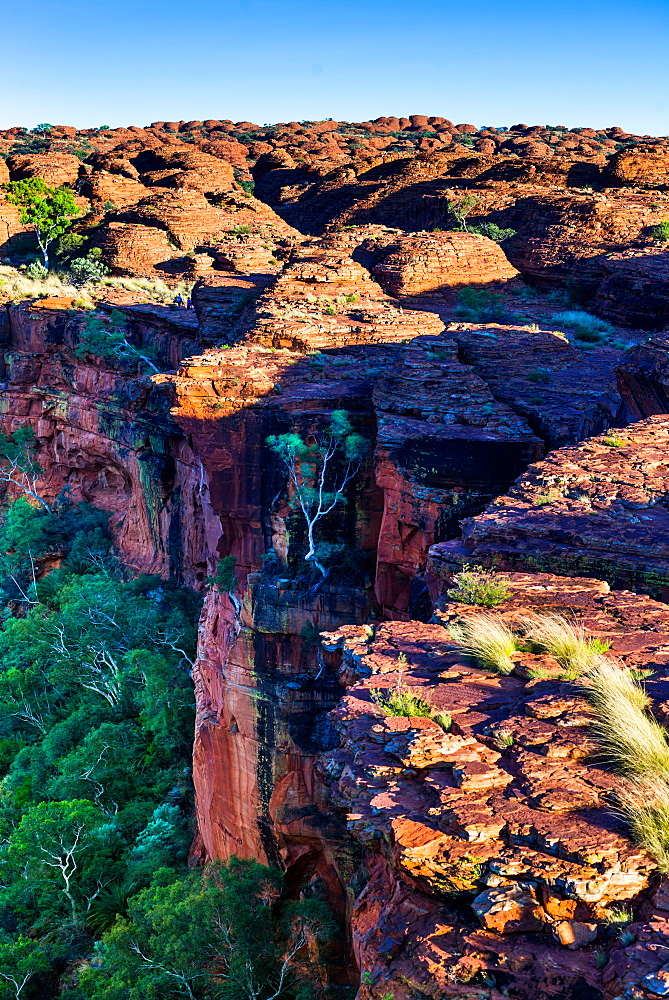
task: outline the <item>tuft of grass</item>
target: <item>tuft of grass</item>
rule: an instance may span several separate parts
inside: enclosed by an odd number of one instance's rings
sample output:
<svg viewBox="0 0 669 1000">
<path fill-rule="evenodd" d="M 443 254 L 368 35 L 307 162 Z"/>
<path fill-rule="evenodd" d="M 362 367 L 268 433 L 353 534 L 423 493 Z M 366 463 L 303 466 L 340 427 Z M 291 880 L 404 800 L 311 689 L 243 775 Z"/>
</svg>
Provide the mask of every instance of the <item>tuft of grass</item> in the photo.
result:
<svg viewBox="0 0 669 1000">
<path fill-rule="evenodd" d="M 556 671 L 546 667 L 540 666 L 528 668 L 526 672 L 530 679 L 559 679 Z"/>
<path fill-rule="evenodd" d="M 665 874 L 669 872 L 669 788 L 664 781 L 657 779 L 629 781 L 619 793 L 620 810 L 627 821 L 634 840 L 646 849 L 655 859 L 661 872 Z"/>
<path fill-rule="evenodd" d="M 553 656 L 565 670 L 581 672 L 586 670 L 594 663 L 596 658 L 608 650 L 609 645 L 596 638 L 588 637 L 582 626 L 570 623 L 560 615 L 548 613 L 525 619 L 523 626 L 526 638 Z"/>
<path fill-rule="evenodd" d="M 386 715 L 396 717 L 431 717 L 432 709 L 425 701 L 405 690 L 399 691 L 395 690 L 390 693 L 377 691 L 371 692 L 372 700 L 382 708 Z"/>
<path fill-rule="evenodd" d="M 615 770 L 632 778 L 663 780 L 669 781 L 669 748 L 663 727 L 645 711 L 649 702 L 646 693 L 631 673 L 603 656 L 584 679 L 585 692 L 594 710 L 593 736 L 597 746 Z M 669 811 L 669 788 L 667 788 L 667 802 Z"/>
<path fill-rule="evenodd" d="M 510 596 L 511 592 L 508 588 L 509 580 L 493 571 L 480 568 L 472 568 L 466 564 L 462 571 L 454 576 L 455 587 L 448 591 L 448 598 L 463 603 L 482 607 L 491 608 L 503 602 Z"/>
<path fill-rule="evenodd" d="M 565 310 L 552 316 L 552 321 L 572 331 L 577 340 L 588 343 L 596 343 L 601 341 L 605 336 L 614 334 L 615 330 L 609 323 L 593 315 L 582 310 Z"/>
<path fill-rule="evenodd" d="M 446 713 L 437 713 L 432 716 L 433 720 L 442 728 L 444 732 L 449 732 L 451 728 L 452 724 L 452 718 L 450 714 Z"/>
<path fill-rule="evenodd" d="M 514 734 L 509 731 L 510 730 L 500 729 L 493 733 L 493 739 L 497 747 L 501 750 L 507 749 L 513 746 L 515 742 Z"/>
<path fill-rule="evenodd" d="M 669 219 L 664 219 L 651 230 L 651 237 L 658 242 L 669 242 Z"/>
<path fill-rule="evenodd" d="M 604 919 L 607 924 L 611 926 L 626 926 L 634 921 L 634 913 L 630 907 L 618 906 L 607 909 L 604 915 Z"/>
<path fill-rule="evenodd" d="M 513 633 L 497 616 L 482 613 L 475 616 L 464 617 L 460 623 L 449 625 L 449 632 L 454 641 L 459 645 L 464 653 L 477 659 L 484 667 L 495 670 L 503 674 L 510 674 L 514 669 L 515 665 L 510 656 L 517 650 L 517 640 Z"/>
<path fill-rule="evenodd" d="M 603 438 L 602 443 L 608 447 L 617 448 L 623 447 L 626 444 L 623 438 L 617 435 L 610 435 Z"/>
</svg>

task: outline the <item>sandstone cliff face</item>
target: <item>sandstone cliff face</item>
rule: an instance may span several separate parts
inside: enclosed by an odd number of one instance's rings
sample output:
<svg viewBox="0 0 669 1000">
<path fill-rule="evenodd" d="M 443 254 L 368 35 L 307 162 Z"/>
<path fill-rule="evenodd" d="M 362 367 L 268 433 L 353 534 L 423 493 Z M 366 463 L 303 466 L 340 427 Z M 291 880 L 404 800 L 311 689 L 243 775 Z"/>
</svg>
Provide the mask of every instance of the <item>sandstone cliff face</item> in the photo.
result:
<svg viewBox="0 0 669 1000">
<path fill-rule="evenodd" d="M 110 526 L 125 561 L 139 572 L 172 575 L 188 584 L 202 584 L 206 571 L 212 516 L 207 496 L 207 485 L 199 459 L 170 415 L 166 400 L 146 376 L 111 368 L 99 359 L 79 359 L 72 353 L 79 336 L 81 320 L 66 310 L 23 305 L 9 308 L 5 330 L 5 366 L 0 418 L 3 431 L 8 434 L 20 426 L 31 425 L 38 445 L 37 457 L 44 471 L 40 486 L 47 499 L 54 500 L 65 488 L 74 500 L 84 500 L 110 512 Z M 168 315 L 157 316 L 139 307 L 134 316 L 136 339 L 147 338 L 167 359 L 193 346 L 193 327 L 178 325 Z"/>
</svg>

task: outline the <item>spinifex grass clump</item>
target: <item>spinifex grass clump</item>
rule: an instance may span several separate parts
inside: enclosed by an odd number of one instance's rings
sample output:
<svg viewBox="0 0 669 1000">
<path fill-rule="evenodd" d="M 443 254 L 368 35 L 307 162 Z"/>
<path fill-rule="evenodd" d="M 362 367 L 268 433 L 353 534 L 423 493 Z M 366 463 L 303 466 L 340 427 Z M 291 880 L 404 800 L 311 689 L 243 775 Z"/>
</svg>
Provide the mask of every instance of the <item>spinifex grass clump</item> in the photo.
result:
<svg viewBox="0 0 669 1000">
<path fill-rule="evenodd" d="M 664 728 L 648 713 L 648 698 L 635 674 L 604 657 L 598 657 L 583 679 L 584 689 L 594 711 L 592 734 L 595 744 L 614 770 L 628 778 L 619 791 L 620 811 L 627 821 L 634 839 L 654 857 L 661 871 L 669 873 L 669 746 Z"/>
<path fill-rule="evenodd" d="M 647 713 L 648 698 L 643 689 L 630 672 L 620 667 L 611 660 L 601 657 L 584 678 L 587 696 L 593 708 L 595 716 L 593 733 L 597 746 L 617 771 L 632 777 L 648 777 L 669 779 L 669 749 L 664 728 Z"/>
<path fill-rule="evenodd" d="M 511 592 L 508 588 L 509 580 L 493 571 L 481 568 L 472 567 L 465 565 L 462 571 L 454 576 L 455 587 L 448 591 L 448 598 L 466 604 L 489 608 L 496 606 L 504 601 L 510 596 Z"/>
<path fill-rule="evenodd" d="M 582 626 L 571 623 L 561 615 L 547 613 L 526 619 L 523 624 L 525 636 L 528 640 L 553 656 L 563 668 L 576 676 L 589 668 L 601 654 L 610 647 L 599 639 L 589 637 Z"/>
<path fill-rule="evenodd" d="M 605 335 L 610 335 L 616 332 L 608 322 L 582 310 L 565 310 L 552 316 L 553 321 L 563 327 L 572 331 L 576 339 L 585 343 L 599 343 Z"/>
<path fill-rule="evenodd" d="M 474 657 L 485 667 L 496 670 L 503 674 L 511 674 L 515 665 L 510 656 L 517 650 L 517 640 L 512 630 L 505 625 L 499 617 L 482 613 L 478 615 L 463 618 L 459 623 L 449 625 L 450 635 L 466 654 Z"/>
<path fill-rule="evenodd" d="M 664 780 L 659 779 L 629 780 L 619 794 L 620 811 L 627 821 L 634 840 L 642 846 L 656 861 L 661 872 L 669 874 L 669 787 Z"/>
</svg>

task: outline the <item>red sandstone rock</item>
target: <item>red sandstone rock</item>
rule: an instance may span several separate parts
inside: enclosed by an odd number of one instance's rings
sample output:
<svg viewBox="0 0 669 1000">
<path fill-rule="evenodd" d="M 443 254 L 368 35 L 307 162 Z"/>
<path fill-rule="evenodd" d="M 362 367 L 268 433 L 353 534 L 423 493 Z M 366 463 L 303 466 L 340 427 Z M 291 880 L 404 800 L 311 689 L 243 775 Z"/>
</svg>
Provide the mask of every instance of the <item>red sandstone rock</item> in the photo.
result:
<svg viewBox="0 0 669 1000">
<path fill-rule="evenodd" d="M 635 420 L 657 414 L 669 412 L 669 333 L 659 333 L 644 343 L 640 344 L 628 351 L 617 368 L 618 380 L 629 418 Z"/>
<path fill-rule="evenodd" d="M 620 982 L 598 966 L 591 945 L 613 900 L 625 900 L 641 913 L 653 863 L 632 844 L 609 806 L 617 778 L 600 769 L 589 755 L 586 707 L 575 687 L 550 680 L 528 681 L 492 674 L 463 659 L 442 626 L 395 622 L 376 625 L 375 629 L 346 627 L 324 637 L 326 651 L 343 654 L 341 675 L 350 689 L 335 713 L 343 738 L 342 747 L 321 757 L 320 769 L 331 785 L 332 802 L 346 815 L 348 830 L 366 847 L 365 864 L 372 878 L 351 913 L 354 942 L 362 970 L 386 990 L 407 979 L 447 990 L 454 971 L 503 970 L 512 995 L 546 997 L 569 994 L 579 980 L 584 990 L 613 1000 Z M 536 608 L 577 615 L 588 631 L 611 642 L 614 653 L 631 665 L 646 664 L 655 674 L 648 687 L 652 698 L 661 697 L 669 664 L 669 613 L 664 605 L 634 594 L 611 592 L 605 582 L 543 575 L 511 574 L 512 597 L 496 610 L 510 621 Z M 429 721 L 386 718 L 369 695 L 372 688 L 395 686 L 400 668 L 406 689 L 453 718 L 452 731 L 431 745 Z M 457 771 L 474 767 L 474 760 L 506 773 L 507 783 L 483 788 L 458 784 Z M 650 953 L 646 962 L 626 965 L 626 984 L 641 986 L 644 976 L 658 974 L 664 955 Z M 413 930 L 409 937 L 399 935 L 385 953 L 373 926 L 392 927 L 399 918 Z M 454 919 L 442 892 L 457 890 L 472 912 L 469 921 L 462 906 Z M 551 787 L 570 791 L 557 814 L 546 800 Z M 555 707 L 533 721 L 522 708 L 539 700 Z M 478 613 L 454 602 L 444 610 L 443 624 L 463 612 Z M 590 801 L 584 807 L 578 789 L 589 789 Z M 443 753 L 451 736 L 452 756 Z M 655 915 L 664 903 L 660 892 Z M 419 911 L 421 932 L 414 931 Z"/>
<path fill-rule="evenodd" d="M 656 416 L 575 447 L 556 450 L 521 476 L 510 493 L 493 502 L 484 514 L 463 523 L 463 541 L 434 546 L 430 554 L 432 574 L 448 574 L 446 567 L 470 560 L 509 569 L 551 570 L 559 567 L 564 574 L 590 575 L 609 580 L 612 585 L 630 587 L 662 597 L 669 592 L 669 551 L 665 543 L 669 518 L 665 503 L 669 470 L 666 460 L 669 417 Z"/>
<path fill-rule="evenodd" d="M 8 158 L 7 163 L 12 180 L 18 180 L 31 177 L 41 177 L 49 186 L 58 187 L 64 184 L 74 186 L 80 174 L 81 168 L 81 161 L 74 155 L 50 153 L 46 154 L 22 155 L 13 155 Z"/>
<path fill-rule="evenodd" d="M 669 152 L 666 145 L 647 145 L 623 149 L 613 156 L 608 166 L 606 174 L 608 182 L 612 185 L 627 186 L 646 188 L 665 188 L 669 182 Z"/>
</svg>

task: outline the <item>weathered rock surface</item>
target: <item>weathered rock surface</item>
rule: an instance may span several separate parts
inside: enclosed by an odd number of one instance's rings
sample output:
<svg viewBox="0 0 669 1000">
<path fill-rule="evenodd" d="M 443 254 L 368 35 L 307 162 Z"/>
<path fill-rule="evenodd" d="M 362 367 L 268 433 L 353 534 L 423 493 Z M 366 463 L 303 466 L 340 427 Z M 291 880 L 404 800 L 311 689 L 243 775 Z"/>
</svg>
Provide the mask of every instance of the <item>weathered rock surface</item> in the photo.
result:
<svg viewBox="0 0 669 1000">
<path fill-rule="evenodd" d="M 559 568 L 562 575 L 592 575 L 619 587 L 630 587 L 662 598 L 669 594 L 669 548 L 667 544 L 669 517 L 666 501 L 669 478 L 666 449 L 669 443 L 669 417 L 657 415 L 578 446 L 556 450 L 521 476 L 509 493 L 493 502 L 484 513 L 463 523 L 463 539 L 433 547 L 430 554 L 430 572 L 436 577 L 448 578 L 454 567 L 468 561 L 506 569 L 547 571 Z"/>
<path fill-rule="evenodd" d="M 403 296 L 436 291 L 448 288 L 507 281 L 518 276 L 518 272 L 509 262 L 500 246 L 485 237 L 469 233 L 457 232 L 406 236 L 397 240 L 395 246 L 389 246 L 381 262 L 373 268 L 373 274 L 380 284 L 394 295 Z"/>
<path fill-rule="evenodd" d="M 622 949 L 607 923 L 607 915 L 623 903 L 641 917 L 647 940 L 663 926 L 664 913 L 646 892 L 655 883 L 655 862 L 632 843 L 610 803 L 618 779 L 590 759 L 588 708 L 577 685 L 557 680 L 527 679 L 533 666 L 545 666 L 545 658 L 520 653 L 516 674 L 507 678 L 481 669 L 458 653 L 445 626 L 456 615 L 478 611 L 453 603 L 444 605 L 440 624 L 382 623 L 373 629 L 348 626 L 325 637 L 325 649 L 342 660 L 340 675 L 349 690 L 334 714 L 343 739 L 342 747 L 322 756 L 319 767 L 354 839 L 365 847 L 362 864 L 366 886 L 353 904 L 351 920 L 354 947 L 361 970 L 378 990 L 405 994 L 406 982 L 434 986 L 445 996 L 456 995 L 483 974 L 518 997 L 616 997 L 626 987 L 643 991 L 653 975 L 662 980 L 663 950 Z M 649 669 L 648 691 L 657 706 L 665 699 L 669 661 L 669 613 L 665 605 L 630 593 L 611 591 L 605 582 L 547 575 L 511 574 L 511 597 L 495 610 L 510 622 L 536 608 L 576 616 L 589 632 L 611 643 L 612 653 L 630 665 Z M 373 691 L 393 689 L 397 682 L 454 721 L 447 734 L 433 719 L 387 717 L 372 698 Z"/>
<path fill-rule="evenodd" d="M 621 360 L 617 369 L 618 383 L 629 418 L 635 420 L 663 413 L 669 413 L 669 333 L 657 333 L 647 341 L 631 349 Z"/>
</svg>

